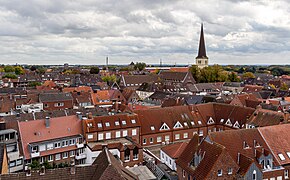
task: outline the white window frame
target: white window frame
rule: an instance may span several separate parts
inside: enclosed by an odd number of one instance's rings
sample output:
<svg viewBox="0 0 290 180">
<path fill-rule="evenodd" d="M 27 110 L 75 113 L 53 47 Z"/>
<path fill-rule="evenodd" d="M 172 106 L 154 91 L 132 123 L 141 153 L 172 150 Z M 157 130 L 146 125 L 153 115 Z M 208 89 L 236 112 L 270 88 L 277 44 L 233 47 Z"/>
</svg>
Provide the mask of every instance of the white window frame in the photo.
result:
<svg viewBox="0 0 290 180">
<path fill-rule="evenodd" d="M 123 130 L 122 133 L 123 138 L 124 137 L 128 136 L 128 131 L 127 130 Z"/>
<path fill-rule="evenodd" d="M 103 140 L 104 138 L 104 134 L 102 133 L 98 133 L 98 140 Z"/>
<path fill-rule="evenodd" d="M 180 138 L 180 134 L 175 134 L 175 140 L 179 140 Z"/>
<path fill-rule="evenodd" d="M 136 136 L 137 134 L 137 129 L 132 129 L 132 136 Z"/>
<path fill-rule="evenodd" d="M 120 138 L 121 136 L 121 131 L 116 131 L 115 134 L 116 132 L 115 136 L 116 134 L 116 138 Z"/>
<path fill-rule="evenodd" d="M 184 133 L 183 136 L 183 138 L 188 138 L 188 133 Z"/>
<path fill-rule="evenodd" d="M 59 153 L 57 154 L 55 154 L 55 160 L 60 160 L 61 158 L 61 154 Z M 59 157 L 58 158 L 58 156 L 59 156 Z"/>
<path fill-rule="evenodd" d="M 111 139 L 111 132 L 106 132 L 105 136 L 107 140 L 108 139 Z"/>
</svg>

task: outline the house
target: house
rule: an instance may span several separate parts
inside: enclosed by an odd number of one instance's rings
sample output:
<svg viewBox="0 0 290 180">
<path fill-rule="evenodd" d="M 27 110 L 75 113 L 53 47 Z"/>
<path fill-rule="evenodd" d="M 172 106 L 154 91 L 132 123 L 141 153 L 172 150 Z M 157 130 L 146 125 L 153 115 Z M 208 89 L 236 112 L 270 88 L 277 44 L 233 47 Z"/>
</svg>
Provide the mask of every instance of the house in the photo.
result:
<svg viewBox="0 0 290 180">
<path fill-rule="evenodd" d="M 171 144 L 161 148 L 160 152 L 160 156 L 161 162 L 165 164 L 172 170 L 176 171 L 176 161 L 184 150 L 188 143 L 186 142 L 179 142 L 177 143 Z"/>
<path fill-rule="evenodd" d="M 164 89 L 169 90 L 167 91 L 182 92 L 187 92 L 188 90 L 188 86 L 195 84 L 195 81 L 190 71 L 186 72 L 167 71 L 161 71 L 159 74 L 160 77 L 164 85 Z"/>
<path fill-rule="evenodd" d="M 102 116 L 88 117 L 90 118 L 82 120 L 83 126 L 84 137 L 87 143 L 91 142 L 100 141 L 119 138 L 128 136 L 135 140 L 138 144 L 139 143 L 140 131 L 140 127 L 141 125 L 138 118 L 136 114 L 113 114 L 109 116 Z"/>
<path fill-rule="evenodd" d="M 65 93 L 59 92 L 61 93 L 43 93 L 39 94 L 39 102 L 42 103 L 43 103 L 44 109 L 49 111 L 63 109 L 69 108 L 69 109 L 73 108 L 73 98 L 71 94 L 69 93 Z"/>
<path fill-rule="evenodd" d="M 83 142 L 84 140 L 82 133 L 82 120 L 76 115 L 72 115 L 70 116 L 66 116 L 53 118 L 47 117 L 45 119 L 41 119 L 32 121 L 24 121 L 18 122 L 19 136 L 21 140 L 21 147 L 24 158 L 24 163 L 26 167 L 33 161 L 38 161 L 42 164 L 46 161 L 50 163 L 70 163 L 71 159 L 75 160 L 77 164 L 84 164 L 86 156 L 84 150 L 85 150 Z"/>
<path fill-rule="evenodd" d="M 54 179 L 69 180 L 74 179 L 83 180 L 92 179 L 101 180 L 105 180 L 109 178 L 112 180 L 138 180 L 138 176 L 134 174 L 127 169 L 123 167 L 119 161 L 105 148 L 103 150 L 95 161 L 93 165 L 87 166 L 75 166 L 73 162 L 70 163 L 70 167 L 53 169 L 48 169 L 42 168 L 39 170 L 33 170 L 29 169 L 25 172 L 6 174 L 1 174 L 0 178 L 4 180 L 35 179 Z"/>
<path fill-rule="evenodd" d="M 159 76 L 154 74 L 149 74 L 151 75 L 122 75 L 119 83 L 121 88 L 126 88 L 124 87 L 136 89 L 143 85 L 141 84 L 146 82 L 149 83 L 161 84 L 160 78 Z"/>
<path fill-rule="evenodd" d="M 197 95 L 217 95 L 221 93 L 222 91 L 222 83 L 196 83 L 198 84 L 194 84 L 189 86 L 188 87 L 190 91 L 191 92 Z"/>
<path fill-rule="evenodd" d="M 124 97 L 125 98 L 127 103 L 130 102 L 136 102 L 140 100 L 140 98 L 138 94 L 135 92 L 137 91 L 129 88 L 124 88 L 126 89 L 123 89 L 122 93 Z"/>
<path fill-rule="evenodd" d="M 193 136 L 193 137 L 185 148 L 181 153 L 176 163 L 177 167 L 177 173 L 179 179 L 189 180 L 194 179 L 235 179 L 237 173 L 239 169 L 239 167 L 228 151 L 225 147 L 219 144 L 214 142 L 212 143 L 205 141 L 200 142 L 197 134 Z"/>
<path fill-rule="evenodd" d="M 242 91 L 242 92 L 247 93 L 253 93 L 262 91 L 263 87 L 264 86 L 252 85 L 245 85 L 243 90 Z"/>
<path fill-rule="evenodd" d="M 78 108 L 78 107 L 82 107 L 86 108 L 91 107 L 89 108 L 94 107 L 93 104 L 91 97 L 91 93 L 90 92 L 86 92 L 83 91 L 79 92 L 71 92 L 73 99 L 74 106 Z"/>
<path fill-rule="evenodd" d="M 94 161 L 99 155 L 103 150 L 105 146 L 119 161 L 121 161 L 123 166 L 126 167 L 131 167 L 141 165 L 143 162 L 143 151 L 142 146 L 132 140 L 131 138 L 127 137 L 120 137 L 120 138 L 104 140 L 101 141 L 91 142 L 88 143 L 86 149 L 87 158 L 86 160 L 86 164 L 92 164 Z"/>
<path fill-rule="evenodd" d="M 5 96 L 0 96 L 0 116 L 7 116 L 11 115 L 16 114 L 15 109 L 15 102 L 13 100 L 13 96 L 11 95 L 7 96 L 9 95 L 3 95 Z"/>
<path fill-rule="evenodd" d="M 256 106 L 257 106 L 262 102 L 258 100 L 254 94 L 237 94 L 239 95 L 235 95 L 235 96 L 231 102 L 230 103 L 231 105 L 235 105 L 245 107 L 249 107 L 256 108 Z"/>
</svg>

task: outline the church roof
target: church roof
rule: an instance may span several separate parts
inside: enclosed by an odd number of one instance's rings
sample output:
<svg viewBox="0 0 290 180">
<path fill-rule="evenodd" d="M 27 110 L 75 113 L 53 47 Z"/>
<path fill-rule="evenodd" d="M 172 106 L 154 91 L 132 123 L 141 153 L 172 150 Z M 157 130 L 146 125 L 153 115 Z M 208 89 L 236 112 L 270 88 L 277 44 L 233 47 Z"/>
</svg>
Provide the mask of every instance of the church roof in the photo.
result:
<svg viewBox="0 0 290 180">
<path fill-rule="evenodd" d="M 195 58 L 207 58 L 206 53 L 205 43 L 204 36 L 203 28 L 203 24 L 201 24 L 201 28 L 200 39 L 198 52 L 198 56 Z"/>
</svg>

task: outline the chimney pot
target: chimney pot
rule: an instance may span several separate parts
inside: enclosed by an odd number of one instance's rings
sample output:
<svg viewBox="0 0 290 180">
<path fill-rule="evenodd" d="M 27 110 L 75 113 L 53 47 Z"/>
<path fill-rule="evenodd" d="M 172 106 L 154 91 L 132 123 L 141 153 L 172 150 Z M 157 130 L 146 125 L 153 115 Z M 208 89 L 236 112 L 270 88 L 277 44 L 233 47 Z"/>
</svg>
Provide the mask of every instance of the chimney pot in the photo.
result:
<svg viewBox="0 0 290 180">
<path fill-rule="evenodd" d="M 50 117 L 47 116 L 45 119 L 45 124 L 46 128 L 49 128 L 50 126 Z"/>
</svg>

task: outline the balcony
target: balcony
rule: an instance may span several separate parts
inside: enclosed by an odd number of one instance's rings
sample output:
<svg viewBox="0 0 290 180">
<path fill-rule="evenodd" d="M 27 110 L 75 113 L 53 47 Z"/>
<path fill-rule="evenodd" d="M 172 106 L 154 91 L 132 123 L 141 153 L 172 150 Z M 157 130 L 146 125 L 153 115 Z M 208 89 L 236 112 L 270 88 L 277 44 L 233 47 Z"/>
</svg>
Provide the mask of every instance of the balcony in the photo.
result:
<svg viewBox="0 0 290 180">
<path fill-rule="evenodd" d="M 84 153 L 82 154 L 77 154 L 75 157 L 75 159 L 79 160 L 82 159 L 86 158 L 88 156 Z"/>
<path fill-rule="evenodd" d="M 40 156 L 40 152 L 35 152 L 31 153 L 31 158 L 39 157 Z"/>
<path fill-rule="evenodd" d="M 76 147 L 79 148 L 83 148 L 84 146 L 84 144 L 76 144 Z"/>
</svg>

